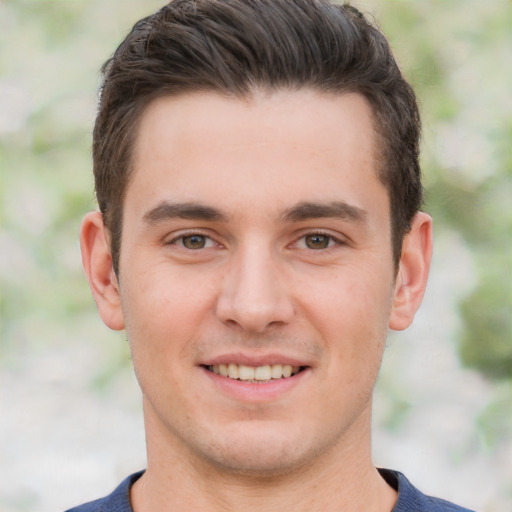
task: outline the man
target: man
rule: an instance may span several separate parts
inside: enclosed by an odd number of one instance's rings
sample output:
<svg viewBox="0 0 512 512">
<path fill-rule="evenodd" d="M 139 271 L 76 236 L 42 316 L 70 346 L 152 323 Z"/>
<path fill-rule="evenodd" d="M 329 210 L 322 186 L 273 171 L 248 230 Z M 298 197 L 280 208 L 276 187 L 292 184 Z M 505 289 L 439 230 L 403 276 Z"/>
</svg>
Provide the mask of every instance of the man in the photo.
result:
<svg viewBox="0 0 512 512">
<path fill-rule="evenodd" d="M 72 510 L 129 512 L 310 510 L 383 512 L 464 510 L 454 505 L 422 494 L 400 473 L 373 467 L 370 444 L 372 395 L 389 328 L 397 330 L 408 328 L 421 301 L 427 281 L 432 245 L 431 217 L 419 211 L 422 192 L 418 159 L 419 117 L 414 94 L 401 75 L 383 35 L 354 8 L 315 0 L 175 0 L 152 16 L 138 22 L 106 66 L 93 142 L 94 173 L 100 211 L 87 214 L 80 229 L 83 262 L 101 318 L 112 329 L 127 331 L 135 371 L 142 390 L 147 444 L 148 469 L 126 479 L 110 496 Z"/>
</svg>

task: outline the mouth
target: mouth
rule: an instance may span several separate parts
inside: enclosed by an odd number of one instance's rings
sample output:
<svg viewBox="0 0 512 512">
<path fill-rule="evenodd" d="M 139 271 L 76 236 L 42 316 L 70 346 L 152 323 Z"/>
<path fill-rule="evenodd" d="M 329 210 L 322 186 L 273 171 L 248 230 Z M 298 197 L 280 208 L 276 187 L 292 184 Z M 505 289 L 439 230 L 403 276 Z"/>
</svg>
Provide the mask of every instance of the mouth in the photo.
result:
<svg viewBox="0 0 512 512">
<path fill-rule="evenodd" d="M 279 401 L 293 393 L 307 390 L 303 386 L 310 382 L 313 366 L 306 365 L 304 360 L 281 354 L 270 354 L 262 355 L 237 353 L 220 355 L 202 362 L 199 366 L 208 378 L 213 387 L 208 386 L 208 390 L 212 389 L 237 404 L 267 404 Z"/>
<path fill-rule="evenodd" d="M 232 363 L 226 364 L 222 364 L 202 365 L 205 369 L 213 373 L 233 380 L 251 383 L 266 383 L 286 379 L 292 377 L 305 370 L 307 366 L 294 366 L 287 364 L 282 364 L 262 365 L 256 367 Z"/>
</svg>

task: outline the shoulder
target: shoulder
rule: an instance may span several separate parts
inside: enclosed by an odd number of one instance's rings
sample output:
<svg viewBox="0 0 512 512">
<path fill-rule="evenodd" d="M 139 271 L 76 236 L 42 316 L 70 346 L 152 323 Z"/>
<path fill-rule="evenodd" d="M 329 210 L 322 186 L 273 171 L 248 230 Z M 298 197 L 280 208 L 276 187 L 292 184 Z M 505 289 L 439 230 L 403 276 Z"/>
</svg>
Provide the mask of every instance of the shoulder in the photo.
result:
<svg viewBox="0 0 512 512">
<path fill-rule="evenodd" d="M 142 471 L 131 475 L 121 482 L 117 488 L 112 493 L 107 496 L 78 506 L 68 510 L 65 512 L 133 512 L 130 502 L 130 488 L 143 473 Z"/>
<path fill-rule="evenodd" d="M 413 510 L 416 512 L 475 512 L 442 499 L 425 495 L 410 483 L 408 479 L 400 472 L 384 469 L 378 469 L 382 476 L 388 483 L 398 491 L 398 499 L 392 512 L 409 512 Z"/>
<path fill-rule="evenodd" d="M 103 505 L 106 498 L 101 498 L 72 508 L 65 511 L 66 512 L 100 512 L 104 510 Z"/>
</svg>

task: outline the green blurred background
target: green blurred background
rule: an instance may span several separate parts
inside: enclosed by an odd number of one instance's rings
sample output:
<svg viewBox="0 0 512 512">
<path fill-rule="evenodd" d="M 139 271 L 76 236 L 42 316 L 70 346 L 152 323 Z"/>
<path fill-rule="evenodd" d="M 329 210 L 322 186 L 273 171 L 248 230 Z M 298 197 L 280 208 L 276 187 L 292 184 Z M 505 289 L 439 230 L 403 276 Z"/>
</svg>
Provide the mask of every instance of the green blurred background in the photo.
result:
<svg viewBox="0 0 512 512">
<path fill-rule="evenodd" d="M 81 267 L 77 232 L 82 214 L 95 207 L 90 157 L 91 131 L 94 119 L 100 67 L 136 20 L 166 3 L 160 0 L 0 0 L 0 329 L 2 413 L 0 417 L 1 453 L 0 511 L 11 512 L 59 510 L 110 491 L 123 476 L 144 466 L 144 444 L 139 392 L 133 377 L 125 337 L 107 330 L 98 319 Z M 434 216 L 437 241 L 430 287 L 414 326 L 404 333 L 392 333 L 378 386 L 375 413 L 375 459 L 378 464 L 403 470 L 423 489 L 485 512 L 512 510 L 512 149 L 512 7 L 508 0 L 370 1 L 351 3 L 374 15 L 388 37 L 405 73 L 417 91 L 423 114 L 423 166 L 426 189 L 426 210 Z"/>
</svg>

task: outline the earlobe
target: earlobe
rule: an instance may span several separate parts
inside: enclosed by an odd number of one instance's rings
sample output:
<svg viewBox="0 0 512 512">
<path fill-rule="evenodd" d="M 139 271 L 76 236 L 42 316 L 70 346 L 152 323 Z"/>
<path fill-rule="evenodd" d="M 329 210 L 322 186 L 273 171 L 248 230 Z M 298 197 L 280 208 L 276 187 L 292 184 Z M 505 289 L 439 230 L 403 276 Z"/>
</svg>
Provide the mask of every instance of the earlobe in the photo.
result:
<svg viewBox="0 0 512 512">
<path fill-rule="evenodd" d="M 104 323 L 110 328 L 116 330 L 121 330 L 125 328 L 121 305 L 119 286 L 112 265 L 112 258 L 108 241 L 107 232 L 100 212 L 89 212 L 83 219 L 80 230 L 80 242 L 83 266 L 99 313 Z"/>
<path fill-rule="evenodd" d="M 413 218 L 411 229 L 404 238 L 398 272 L 393 293 L 393 301 L 389 324 L 390 329 L 397 330 L 406 329 L 412 322 L 415 314 L 421 304 L 427 283 L 431 260 L 433 239 L 432 230 L 432 218 L 424 212 L 420 212 Z"/>
</svg>

